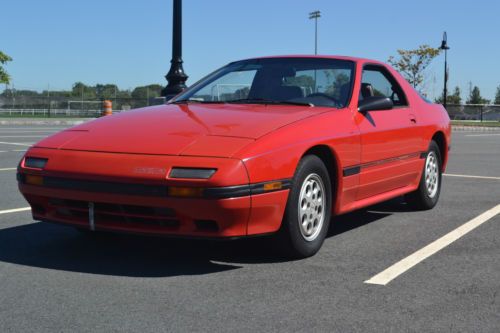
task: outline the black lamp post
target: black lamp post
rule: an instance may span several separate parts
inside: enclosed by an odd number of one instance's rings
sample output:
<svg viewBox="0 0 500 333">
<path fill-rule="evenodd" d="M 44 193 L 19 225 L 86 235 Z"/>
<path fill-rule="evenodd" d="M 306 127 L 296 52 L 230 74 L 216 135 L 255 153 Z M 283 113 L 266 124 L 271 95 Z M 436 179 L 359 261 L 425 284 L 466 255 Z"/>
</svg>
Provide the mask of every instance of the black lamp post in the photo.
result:
<svg viewBox="0 0 500 333">
<path fill-rule="evenodd" d="M 167 99 L 183 91 L 186 87 L 185 83 L 188 78 L 184 71 L 182 64 L 183 64 L 182 55 L 182 0 L 173 0 L 173 28 L 172 53 L 171 68 L 165 77 L 167 78 L 168 84 L 162 91 L 162 96 L 165 96 Z"/>
<path fill-rule="evenodd" d="M 444 72 L 444 79 L 443 100 L 443 105 L 446 109 L 447 105 L 447 85 L 448 77 L 447 56 L 447 50 L 451 49 L 448 47 L 447 42 L 447 35 L 446 30 L 443 34 L 443 38 L 442 43 L 440 47 L 441 50 L 444 50 L 445 55 Z"/>
</svg>

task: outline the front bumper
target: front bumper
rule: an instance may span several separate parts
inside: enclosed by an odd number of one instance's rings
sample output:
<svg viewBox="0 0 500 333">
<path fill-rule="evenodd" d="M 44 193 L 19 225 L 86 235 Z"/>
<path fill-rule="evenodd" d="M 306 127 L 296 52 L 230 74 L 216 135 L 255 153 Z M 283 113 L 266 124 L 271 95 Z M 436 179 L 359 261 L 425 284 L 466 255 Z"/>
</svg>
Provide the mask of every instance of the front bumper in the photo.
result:
<svg viewBox="0 0 500 333">
<path fill-rule="evenodd" d="M 267 192 L 261 190 L 265 183 L 250 184 L 244 165 L 238 160 L 193 158 L 165 156 L 129 156 L 120 154 L 81 152 L 40 149 L 30 149 L 26 156 L 48 157 L 49 161 L 44 171 L 27 169 L 20 166 L 18 177 L 20 190 L 32 207 L 34 220 L 62 223 L 88 229 L 178 236 L 201 237 L 236 237 L 275 232 L 280 227 L 288 195 L 289 182 L 284 181 L 282 188 Z M 218 168 L 218 175 L 210 180 L 170 180 L 163 174 L 131 174 L 130 170 L 144 170 L 143 165 L 147 165 L 149 170 L 168 169 L 173 166 L 209 166 Z M 196 186 L 205 188 L 203 197 L 191 198 L 168 197 L 168 186 Z M 41 176 L 46 180 L 43 185 L 27 184 L 24 180 L 27 174 Z M 121 163 L 119 167 L 112 162 Z M 120 155 L 120 161 L 114 159 Z"/>
</svg>

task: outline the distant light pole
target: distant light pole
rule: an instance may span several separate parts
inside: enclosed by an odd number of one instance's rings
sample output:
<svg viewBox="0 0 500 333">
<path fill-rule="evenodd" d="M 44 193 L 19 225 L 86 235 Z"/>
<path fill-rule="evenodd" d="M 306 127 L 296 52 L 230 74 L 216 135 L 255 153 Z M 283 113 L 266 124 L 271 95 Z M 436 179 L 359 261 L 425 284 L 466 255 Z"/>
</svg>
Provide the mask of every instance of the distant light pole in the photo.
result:
<svg viewBox="0 0 500 333">
<path fill-rule="evenodd" d="M 322 17 L 321 16 L 321 12 L 318 10 L 310 13 L 309 14 L 309 19 L 314 19 L 315 21 L 315 55 L 317 55 L 317 47 L 318 41 L 317 37 L 318 25 L 318 18 Z"/>
<path fill-rule="evenodd" d="M 186 87 L 185 83 L 188 78 L 184 71 L 182 64 L 183 64 L 182 55 L 182 0 L 173 0 L 173 31 L 171 68 L 165 77 L 168 81 L 168 85 L 162 90 L 162 96 L 165 96 L 167 99 L 183 91 Z"/>
<path fill-rule="evenodd" d="M 443 34 L 443 38 L 442 43 L 439 49 L 444 50 L 445 55 L 444 72 L 444 78 L 443 99 L 443 105 L 446 109 L 447 105 L 447 85 L 448 77 L 447 56 L 447 50 L 451 49 L 448 47 L 447 42 L 447 35 L 446 30 Z"/>
</svg>

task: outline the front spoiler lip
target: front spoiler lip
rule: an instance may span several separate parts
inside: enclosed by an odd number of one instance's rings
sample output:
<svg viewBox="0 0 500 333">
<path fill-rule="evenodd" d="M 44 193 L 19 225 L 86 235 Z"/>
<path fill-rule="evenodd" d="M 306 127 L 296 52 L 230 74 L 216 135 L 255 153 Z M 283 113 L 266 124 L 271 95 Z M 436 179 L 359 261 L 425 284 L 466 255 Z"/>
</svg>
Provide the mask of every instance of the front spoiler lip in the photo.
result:
<svg viewBox="0 0 500 333">
<path fill-rule="evenodd" d="M 42 187 L 57 189 L 74 190 L 79 191 L 133 195 L 161 197 L 168 197 L 168 186 L 164 185 L 152 185 L 132 183 L 81 180 L 79 179 L 56 177 L 50 177 L 44 176 L 44 185 Z M 210 199 L 222 199 L 235 198 L 290 189 L 292 184 L 291 179 L 283 179 L 249 184 L 232 186 L 205 188 L 201 198 Z M 276 189 L 264 190 L 266 184 L 280 182 L 282 187 Z M 25 184 L 25 174 L 18 172 L 17 179 L 19 183 Z"/>
<path fill-rule="evenodd" d="M 166 233 L 145 232 L 137 231 L 120 230 L 111 228 L 103 228 L 98 226 L 97 230 L 92 230 L 89 228 L 84 228 L 83 226 L 68 222 L 59 221 L 48 219 L 39 219 L 34 217 L 35 220 L 45 223 L 55 224 L 87 230 L 92 233 L 107 232 L 105 233 L 132 235 L 137 235 L 147 237 L 152 237 L 172 239 L 193 240 L 199 240 L 218 241 L 222 242 L 227 241 L 233 241 L 243 239 L 247 239 L 270 236 L 274 235 L 277 232 L 268 232 L 256 234 L 236 236 L 201 235 Z"/>
<path fill-rule="evenodd" d="M 200 240 L 228 241 L 251 237 L 255 235 L 232 236 L 204 235 L 183 234 L 169 233 L 161 233 L 142 231 L 133 230 L 128 231 L 128 230 L 109 228 L 103 227 L 98 225 L 96 230 L 91 230 L 86 224 L 85 226 L 69 222 L 53 220 L 51 219 L 41 219 L 34 216 L 35 220 L 40 222 L 68 226 L 85 230 L 95 233 L 102 232 L 106 232 L 116 234 L 121 234 L 138 235 L 150 237 L 169 238 L 173 239 Z M 268 235 L 266 234 L 262 234 L 260 235 L 256 235 L 254 236 Z"/>
</svg>

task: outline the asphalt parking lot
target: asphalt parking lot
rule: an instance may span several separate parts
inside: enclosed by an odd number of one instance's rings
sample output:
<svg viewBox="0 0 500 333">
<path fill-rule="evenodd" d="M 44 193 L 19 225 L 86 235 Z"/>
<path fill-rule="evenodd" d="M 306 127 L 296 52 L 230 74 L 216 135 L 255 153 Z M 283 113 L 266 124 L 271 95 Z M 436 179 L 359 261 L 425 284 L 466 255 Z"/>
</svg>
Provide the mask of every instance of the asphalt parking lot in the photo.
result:
<svg viewBox="0 0 500 333">
<path fill-rule="evenodd" d="M 25 201 L 16 189 L 15 168 L 28 145 L 63 127 L 55 126 L 16 126 L 2 125 L 0 129 L 0 332 L 109 331 L 272 331 L 403 332 L 499 332 L 500 325 L 500 214 L 490 217 L 462 236 L 423 260 L 414 262 L 385 285 L 365 282 L 397 263 L 500 204 L 500 131 L 482 132 L 456 131 L 453 135 L 451 156 L 439 203 L 434 210 L 423 212 L 411 211 L 398 199 L 333 219 L 328 237 L 321 251 L 315 257 L 298 261 L 287 261 L 270 255 L 272 244 L 268 239 L 253 239 L 228 242 L 188 241 L 112 234 L 94 237 L 82 234 L 68 227 L 33 222 Z"/>
</svg>

